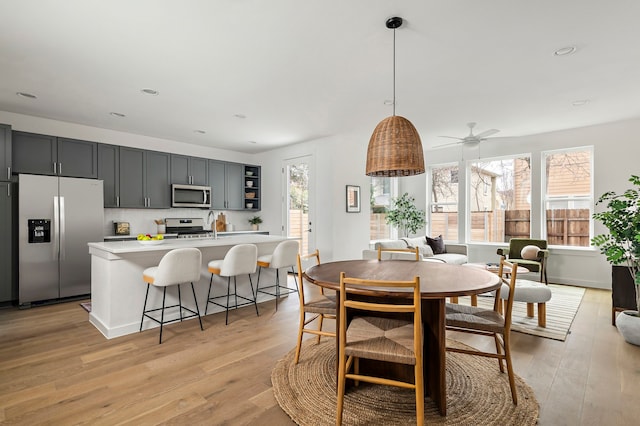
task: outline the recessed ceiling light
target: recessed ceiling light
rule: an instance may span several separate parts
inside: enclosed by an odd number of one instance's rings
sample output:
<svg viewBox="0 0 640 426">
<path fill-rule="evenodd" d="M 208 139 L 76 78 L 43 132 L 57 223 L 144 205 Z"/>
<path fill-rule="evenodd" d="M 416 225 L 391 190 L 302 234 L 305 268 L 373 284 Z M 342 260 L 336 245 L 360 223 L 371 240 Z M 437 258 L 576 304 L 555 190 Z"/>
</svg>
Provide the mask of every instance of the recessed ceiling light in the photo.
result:
<svg viewBox="0 0 640 426">
<path fill-rule="evenodd" d="M 584 99 L 586 100 L 578 100 L 573 102 L 572 104 L 574 107 L 583 106 L 590 102 L 589 101 L 589 100 Z"/>
<path fill-rule="evenodd" d="M 126 115 L 121 113 L 115 112 L 110 112 L 109 114 L 112 116 L 119 118 L 123 118 L 127 116 Z"/>
<path fill-rule="evenodd" d="M 563 56 L 572 54 L 576 52 L 577 48 L 574 46 L 568 46 L 559 49 L 554 52 L 555 57 L 556 56 Z"/>
<path fill-rule="evenodd" d="M 384 105 L 393 105 L 393 100 L 384 100 Z"/>
<path fill-rule="evenodd" d="M 30 93 L 24 92 L 17 92 L 16 95 L 20 97 L 31 99 L 37 99 L 37 96 Z"/>
<path fill-rule="evenodd" d="M 234 118 L 235 117 L 239 119 L 244 119 L 247 117 L 243 114 L 234 114 Z"/>
<path fill-rule="evenodd" d="M 202 134 L 206 134 L 206 131 L 197 129 L 193 131 L 195 132 L 193 133 Z"/>
<path fill-rule="evenodd" d="M 141 90 L 142 93 L 150 95 L 156 96 L 160 93 L 158 91 L 153 89 L 146 88 Z"/>
<path fill-rule="evenodd" d="M 251 144 L 257 144 L 257 142 L 255 141 L 247 141 Z"/>
</svg>

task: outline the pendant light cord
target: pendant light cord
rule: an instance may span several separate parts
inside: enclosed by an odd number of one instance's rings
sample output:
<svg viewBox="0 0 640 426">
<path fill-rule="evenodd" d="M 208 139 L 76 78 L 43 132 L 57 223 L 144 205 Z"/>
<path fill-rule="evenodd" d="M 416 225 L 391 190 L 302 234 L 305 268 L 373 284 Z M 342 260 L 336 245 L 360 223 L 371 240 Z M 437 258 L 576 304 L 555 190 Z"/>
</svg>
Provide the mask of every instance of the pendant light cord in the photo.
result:
<svg viewBox="0 0 640 426">
<path fill-rule="evenodd" d="M 396 102 L 396 30 L 394 27 L 393 32 L 393 116 L 395 116 Z"/>
</svg>

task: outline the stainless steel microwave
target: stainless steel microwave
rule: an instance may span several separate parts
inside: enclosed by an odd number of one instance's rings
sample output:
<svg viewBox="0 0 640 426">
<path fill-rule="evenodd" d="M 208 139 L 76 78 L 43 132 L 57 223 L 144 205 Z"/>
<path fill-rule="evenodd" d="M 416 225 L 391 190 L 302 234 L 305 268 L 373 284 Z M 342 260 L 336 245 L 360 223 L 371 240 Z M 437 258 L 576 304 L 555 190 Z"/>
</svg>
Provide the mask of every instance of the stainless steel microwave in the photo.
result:
<svg viewBox="0 0 640 426">
<path fill-rule="evenodd" d="M 211 187 L 207 186 L 202 186 L 178 184 L 172 184 L 172 207 L 188 207 L 207 208 L 211 208 Z"/>
</svg>

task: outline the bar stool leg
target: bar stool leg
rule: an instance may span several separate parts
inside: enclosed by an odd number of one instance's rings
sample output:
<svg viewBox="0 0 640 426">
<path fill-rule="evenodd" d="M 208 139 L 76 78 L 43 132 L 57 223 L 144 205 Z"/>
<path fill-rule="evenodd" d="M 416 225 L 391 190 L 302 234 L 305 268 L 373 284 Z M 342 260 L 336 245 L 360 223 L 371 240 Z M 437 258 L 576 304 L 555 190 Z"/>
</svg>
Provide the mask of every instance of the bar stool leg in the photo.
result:
<svg viewBox="0 0 640 426">
<path fill-rule="evenodd" d="M 259 288 L 260 275 L 262 267 L 260 265 L 258 268 L 258 277 L 255 292 L 255 298 L 257 298 L 257 295 Z"/>
<path fill-rule="evenodd" d="M 179 305 L 178 304 L 179 310 L 180 322 L 184 321 L 183 320 L 182 310 L 181 299 L 181 295 L 180 284 L 177 285 L 178 289 L 178 293 Z"/>
<path fill-rule="evenodd" d="M 226 310 L 225 321 L 225 325 L 228 325 L 228 317 L 229 305 L 230 289 L 230 285 L 231 277 L 228 277 L 228 286 L 226 302 Z"/>
<path fill-rule="evenodd" d="M 205 310 L 205 315 L 207 315 L 208 308 L 210 297 L 211 290 L 212 286 L 213 274 L 211 274 L 209 290 L 208 291 L 207 300 Z"/>
<path fill-rule="evenodd" d="M 143 323 L 146 310 L 146 306 L 148 297 L 149 289 L 150 285 L 148 283 L 145 297 L 145 301 L 144 303 L 142 316 L 140 326 L 140 332 L 142 331 Z"/>
<path fill-rule="evenodd" d="M 191 286 L 194 299 L 194 301 L 196 309 L 196 313 L 197 313 L 201 329 L 201 331 L 203 331 L 203 327 L 200 314 L 199 315 L 199 310 L 197 302 L 197 300 L 194 287 L 193 282 L 191 282 Z"/>
<path fill-rule="evenodd" d="M 162 336 L 164 320 L 165 303 L 166 295 L 166 285 L 163 289 L 163 298 L 161 314 L 160 328 L 159 343 L 160 345 L 162 342 Z"/>
<path fill-rule="evenodd" d="M 278 309 L 278 300 L 280 296 L 280 292 L 279 275 L 279 270 L 280 269 L 276 268 L 276 288 L 275 307 L 276 312 Z"/>
<path fill-rule="evenodd" d="M 254 303 L 256 311 L 257 316 L 259 316 L 259 313 L 257 303 L 257 299 L 256 301 L 257 296 L 257 292 L 256 290 L 256 294 L 254 297 Z M 248 274 L 249 279 L 252 293 L 253 295 L 253 287 L 252 283 L 251 276 L 252 275 Z"/>
</svg>

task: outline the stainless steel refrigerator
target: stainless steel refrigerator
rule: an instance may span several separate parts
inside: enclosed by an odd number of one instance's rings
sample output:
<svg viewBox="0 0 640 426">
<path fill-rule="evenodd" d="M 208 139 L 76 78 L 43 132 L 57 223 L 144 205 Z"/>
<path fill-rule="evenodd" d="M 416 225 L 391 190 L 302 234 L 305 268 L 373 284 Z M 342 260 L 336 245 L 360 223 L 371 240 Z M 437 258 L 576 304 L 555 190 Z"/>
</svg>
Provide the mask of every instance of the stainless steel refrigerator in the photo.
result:
<svg viewBox="0 0 640 426">
<path fill-rule="evenodd" d="M 19 210 L 18 214 L 19 304 L 23 307 L 30 306 L 32 302 L 46 301 L 88 294 L 91 290 L 91 263 L 87 243 L 92 242 L 103 241 L 104 220 L 103 205 L 103 182 L 99 180 L 20 174 L 18 184 L 19 195 L 18 200 Z"/>
</svg>

